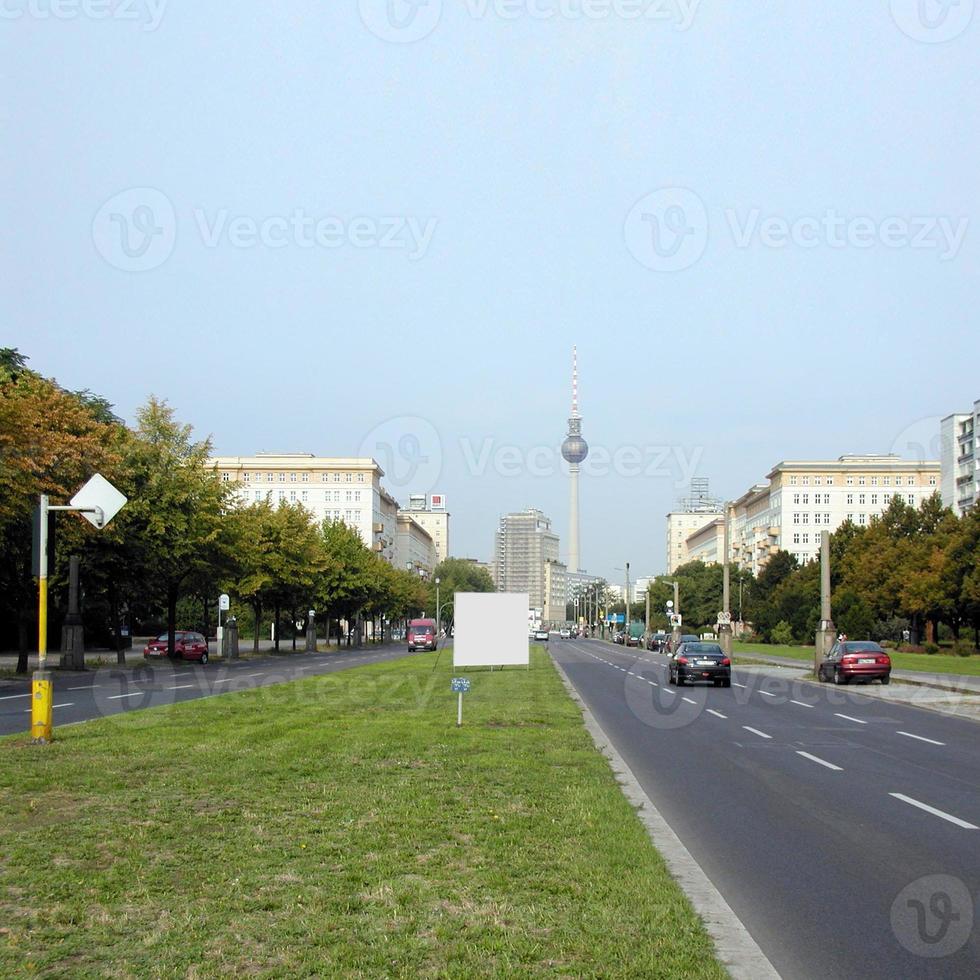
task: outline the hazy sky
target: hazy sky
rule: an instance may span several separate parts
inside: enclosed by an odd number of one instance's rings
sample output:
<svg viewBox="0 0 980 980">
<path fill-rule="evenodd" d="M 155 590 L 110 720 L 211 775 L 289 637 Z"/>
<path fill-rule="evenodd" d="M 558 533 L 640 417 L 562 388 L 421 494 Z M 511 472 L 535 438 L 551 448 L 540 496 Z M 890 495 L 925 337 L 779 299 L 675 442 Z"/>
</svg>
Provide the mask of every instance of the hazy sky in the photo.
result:
<svg viewBox="0 0 980 980">
<path fill-rule="evenodd" d="M 720 3 L 714 0 L 342 0 L 215 4 L 169 0 L 0 0 L 0 62 L 3 66 L 1 345 L 19 347 L 40 372 L 105 395 L 128 421 L 151 392 L 163 397 L 223 454 L 278 450 L 379 457 L 394 495 L 432 489 L 448 495 L 456 554 L 488 558 L 498 513 L 540 506 L 567 544 L 567 484 L 556 462 L 569 410 L 571 345 L 579 346 L 583 424 L 597 470 L 581 480 L 582 560 L 587 569 L 614 577 L 627 559 L 638 575 L 663 570 L 665 515 L 692 475 L 708 476 L 717 495 L 736 497 L 780 460 L 899 450 L 907 455 L 938 434 L 938 419 L 980 398 L 977 353 L 980 21 L 972 0 L 853 0 Z"/>
</svg>

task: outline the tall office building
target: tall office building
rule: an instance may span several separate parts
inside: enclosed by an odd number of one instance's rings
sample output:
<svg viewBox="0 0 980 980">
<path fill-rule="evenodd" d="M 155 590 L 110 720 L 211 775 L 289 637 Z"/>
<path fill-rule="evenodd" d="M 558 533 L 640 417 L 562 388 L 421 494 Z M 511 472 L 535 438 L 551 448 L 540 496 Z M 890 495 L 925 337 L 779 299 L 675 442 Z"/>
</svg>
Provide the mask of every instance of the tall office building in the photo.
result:
<svg viewBox="0 0 980 980">
<path fill-rule="evenodd" d="M 977 440 L 980 435 L 980 399 L 974 403 L 972 412 L 949 415 L 941 421 L 941 492 L 943 504 L 950 507 L 960 516 L 980 501 L 980 453 L 977 446 Z"/>
<path fill-rule="evenodd" d="M 450 556 L 449 532 L 450 528 L 450 515 L 447 508 L 445 495 L 438 493 L 428 494 L 410 494 L 408 506 L 398 513 L 405 514 L 427 531 L 434 541 L 436 565 Z"/>
<path fill-rule="evenodd" d="M 577 348 L 573 347 L 572 399 L 571 416 L 568 420 L 568 432 L 561 449 L 563 458 L 570 464 L 570 496 L 568 570 L 577 573 L 580 569 L 579 532 L 579 473 L 580 465 L 587 457 L 589 448 L 581 433 L 581 418 L 578 408 Z"/>
<path fill-rule="evenodd" d="M 551 597 L 558 592 L 560 582 L 564 589 L 564 565 L 559 566 L 559 537 L 551 529 L 551 521 L 539 510 L 530 508 L 522 512 L 505 515 L 500 518 L 496 534 L 493 563 L 493 576 L 498 592 L 528 592 L 530 609 L 543 609 L 552 605 Z"/>
</svg>

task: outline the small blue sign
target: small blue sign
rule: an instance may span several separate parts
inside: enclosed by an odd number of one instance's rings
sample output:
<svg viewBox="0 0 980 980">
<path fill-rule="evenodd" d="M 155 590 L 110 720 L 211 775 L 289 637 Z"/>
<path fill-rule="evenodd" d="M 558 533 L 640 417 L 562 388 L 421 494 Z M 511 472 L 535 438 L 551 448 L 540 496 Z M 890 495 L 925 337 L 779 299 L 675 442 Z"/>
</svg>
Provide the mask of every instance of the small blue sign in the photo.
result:
<svg viewBox="0 0 980 980">
<path fill-rule="evenodd" d="M 465 678 L 452 678 L 451 683 L 451 690 L 455 693 L 464 693 L 470 690 L 470 680 Z"/>
<path fill-rule="evenodd" d="M 606 622 L 610 623 L 625 623 L 625 614 L 620 614 L 608 614 Z"/>
</svg>

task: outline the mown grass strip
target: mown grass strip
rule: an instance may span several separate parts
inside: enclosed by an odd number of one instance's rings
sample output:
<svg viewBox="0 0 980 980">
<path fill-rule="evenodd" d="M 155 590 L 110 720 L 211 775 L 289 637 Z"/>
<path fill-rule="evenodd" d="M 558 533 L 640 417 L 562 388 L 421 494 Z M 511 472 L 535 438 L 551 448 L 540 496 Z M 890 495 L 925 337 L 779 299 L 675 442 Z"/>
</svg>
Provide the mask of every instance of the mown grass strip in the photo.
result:
<svg viewBox="0 0 980 980">
<path fill-rule="evenodd" d="M 449 656 L 434 654 L 62 728 L 54 745 L 39 750 L 18 737 L 0 740 L 0 976 L 216 976 L 435 976 L 722 977 L 709 939 L 628 805 L 546 655 L 535 649 L 531 669 L 471 673 L 462 729 L 456 729 Z"/>
</svg>

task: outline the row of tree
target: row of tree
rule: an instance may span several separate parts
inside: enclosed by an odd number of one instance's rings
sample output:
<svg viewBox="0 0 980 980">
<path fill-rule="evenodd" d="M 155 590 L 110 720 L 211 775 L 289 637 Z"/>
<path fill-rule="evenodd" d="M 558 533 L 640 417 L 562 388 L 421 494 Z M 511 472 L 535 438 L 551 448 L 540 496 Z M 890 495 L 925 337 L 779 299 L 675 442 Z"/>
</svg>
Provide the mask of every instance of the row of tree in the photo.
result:
<svg viewBox="0 0 980 980">
<path fill-rule="evenodd" d="M 319 622 L 344 620 L 353 628 L 364 619 L 383 624 L 425 612 L 435 615 L 435 584 L 389 564 L 365 545 L 357 531 L 340 522 L 319 524 L 302 505 L 236 504 L 231 488 L 207 464 L 212 449 L 208 440 L 194 441 L 191 428 L 177 421 L 169 405 L 153 397 L 139 410 L 134 428 L 124 425 L 107 401 L 87 391 L 71 392 L 26 367 L 26 358 L 14 349 L 0 349 L 0 649 L 16 643 L 20 653 L 18 669 L 26 672 L 28 651 L 35 648 L 37 592 L 31 569 L 32 512 L 42 492 L 64 504 L 93 473 L 100 472 L 125 494 L 129 501 L 107 528 L 99 532 L 74 515 L 58 517 L 51 575 L 51 648 L 56 647 L 70 554 L 82 556 L 87 631 L 98 640 L 115 642 L 121 650 L 121 634 L 147 623 L 166 622 L 172 653 L 174 629 L 188 625 L 177 620 L 189 597 L 199 600 L 206 611 L 221 591 L 228 591 L 249 612 L 255 645 L 265 617 L 294 623 L 315 608 Z M 467 562 L 446 561 L 436 571 L 450 609 L 453 589 L 492 591 L 490 577 Z"/>
<path fill-rule="evenodd" d="M 975 647 L 980 626 L 980 509 L 974 508 L 959 518 L 934 495 L 917 510 L 895 496 L 887 510 L 864 527 L 845 521 L 830 538 L 832 609 L 835 626 L 850 637 L 901 641 L 907 629 L 912 643 L 936 641 L 942 627 L 957 642 L 965 631 L 972 631 Z M 735 619 L 742 618 L 766 642 L 790 634 L 795 641 L 812 641 L 820 621 L 820 568 L 818 560 L 799 565 L 791 552 L 779 551 L 771 557 L 757 577 L 733 566 L 730 571 L 730 608 Z M 722 566 L 693 562 L 678 568 L 672 576 L 660 576 L 650 585 L 652 626 L 666 628 L 665 604 L 673 595 L 673 581 L 678 581 L 685 627 L 711 628 L 722 605 Z M 634 618 L 643 618 L 645 595 L 633 606 Z"/>
</svg>

